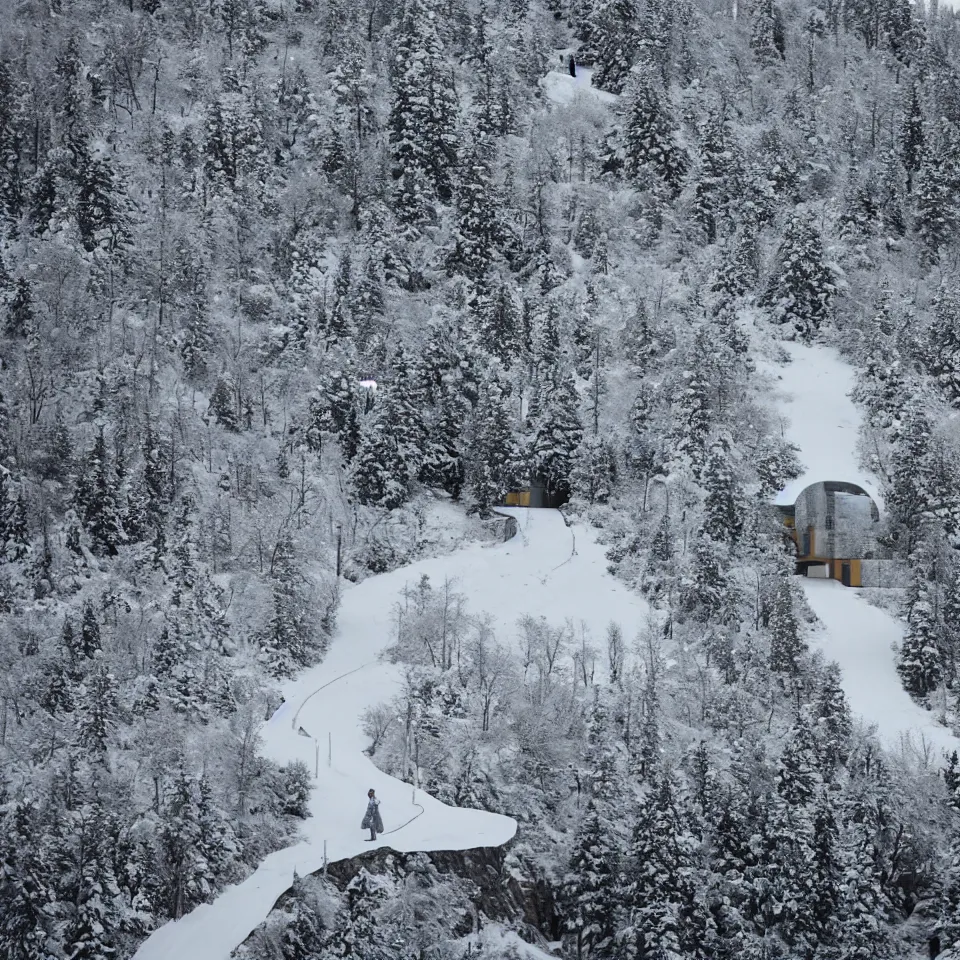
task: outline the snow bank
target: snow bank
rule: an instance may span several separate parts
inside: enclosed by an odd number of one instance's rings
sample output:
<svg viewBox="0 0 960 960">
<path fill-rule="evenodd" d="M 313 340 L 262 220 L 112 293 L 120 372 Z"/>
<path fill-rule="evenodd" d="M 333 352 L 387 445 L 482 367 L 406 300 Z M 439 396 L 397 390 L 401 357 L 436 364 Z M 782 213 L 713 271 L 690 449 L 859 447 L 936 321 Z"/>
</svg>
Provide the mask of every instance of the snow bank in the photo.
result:
<svg viewBox="0 0 960 960">
<path fill-rule="evenodd" d="M 829 480 L 850 482 L 861 486 L 883 510 L 883 502 L 873 477 L 860 466 L 857 452 L 861 418 L 849 395 L 855 384 L 855 372 L 832 348 L 822 345 L 805 345 L 797 343 L 783 343 L 783 347 L 792 361 L 784 366 L 761 360 L 758 366 L 778 381 L 775 403 L 784 420 L 785 438 L 800 448 L 804 472 L 780 491 L 774 502 L 780 505 L 793 505 L 801 491 L 812 483 Z"/>
<path fill-rule="evenodd" d="M 299 758 L 319 774 L 310 802 L 311 817 L 303 826 L 303 841 L 270 855 L 247 880 L 224 891 L 217 900 L 156 931 L 138 950 L 135 960 L 224 960 L 262 922 L 280 895 L 292 885 L 294 871 L 302 875 L 322 869 L 325 843 L 328 861 L 348 858 L 380 845 L 406 852 L 502 845 L 513 837 L 517 825 L 512 819 L 476 810 L 452 808 L 380 772 L 363 752 L 368 743 L 359 722 L 366 708 L 390 699 L 401 689 L 401 670 L 378 660 L 379 653 L 392 642 L 393 609 L 404 586 L 426 574 L 438 588 L 446 577 L 458 580 L 457 589 L 466 595 L 472 613 L 490 612 L 499 639 L 506 644 L 516 636 L 515 623 L 524 613 L 545 614 L 554 624 L 568 618 L 585 623 L 598 646 L 611 619 L 619 622 L 628 637 L 637 631 L 648 613 L 645 602 L 607 574 L 604 552 L 591 529 L 568 529 L 557 510 L 504 509 L 519 520 L 519 536 L 503 544 L 473 544 L 454 554 L 426 560 L 345 588 L 336 635 L 325 661 L 283 686 L 284 704 L 263 728 L 263 754 L 283 764 Z M 370 844 L 360 826 L 369 787 L 377 790 L 386 831 L 397 830 Z"/>
</svg>

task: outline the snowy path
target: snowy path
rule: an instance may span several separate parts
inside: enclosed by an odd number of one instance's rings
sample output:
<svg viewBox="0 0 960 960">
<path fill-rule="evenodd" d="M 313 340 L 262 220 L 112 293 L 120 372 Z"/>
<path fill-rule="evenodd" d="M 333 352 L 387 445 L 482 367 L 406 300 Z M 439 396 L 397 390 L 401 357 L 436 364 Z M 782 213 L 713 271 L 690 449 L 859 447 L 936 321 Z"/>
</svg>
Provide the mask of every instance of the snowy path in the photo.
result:
<svg viewBox="0 0 960 960">
<path fill-rule="evenodd" d="M 918 749 L 923 742 L 934 747 L 933 763 L 939 762 L 943 751 L 960 750 L 960 741 L 945 728 L 935 722 L 935 715 L 915 703 L 903 688 L 896 670 L 892 644 L 901 640 L 903 631 L 901 622 L 865 601 L 856 591 L 833 581 L 803 578 L 802 582 L 807 601 L 823 626 L 811 640 L 813 646 L 820 649 L 828 659 L 836 661 L 841 669 L 844 690 L 853 713 L 876 726 L 878 736 L 885 746 L 897 752 L 902 747 Z"/>
<path fill-rule="evenodd" d="M 368 745 L 358 720 L 366 708 L 391 698 L 400 688 L 400 670 L 376 658 L 391 641 L 392 610 L 404 586 L 427 574 L 438 588 L 446 577 L 458 580 L 457 589 L 467 597 L 470 613 L 490 612 L 500 641 L 511 642 L 516 620 L 524 613 L 543 614 L 553 623 L 585 620 L 599 648 L 610 619 L 619 622 L 628 638 L 637 632 L 647 612 L 645 602 L 607 574 L 603 547 L 596 543 L 592 529 L 568 529 L 557 511 L 515 509 L 521 534 L 503 545 L 473 544 L 450 556 L 425 560 L 346 588 L 338 620 L 338 630 L 325 661 L 284 686 L 285 704 L 263 728 L 263 754 L 283 763 L 300 758 L 313 770 L 319 745 L 319 777 L 309 805 L 313 816 L 303 824 L 303 841 L 270 855 L 247 880 L 224 891 L 212 904 L 202 905 L 187 916 L 156 931 L 138 950 L 135 960 L 224 960 L 265 917 L 281 894 L 290 887 L 295 869 L 301 875 L 322 869 L 325 840 L 329 861 L 348 858 L 380 845 L 403 851 L 458 849 L 505 844 L 515 833 L 513 819 L 475 810 L 451 808 L 418 791 L 416 797 L 424 812 L 414 806 L 411 787 L 378 771 L 362 751 Z M 369 786 L 377 790 L 386 831 L 411 823 L 371 845 L 359 828 Z M 328 733 L 332 738 L 332 764 L 327 766 Z M 296 734 L 301 726 L 311 737 Z"/>
<path fill-rule="evenodd" d="M 922 741 L 935 747 L 934 763 L 942 750 L 960 749 L 960 742 L 934 720 L 934 714 L 917 705 L 902 688 L 891 645 L 902 640 L 903 622 L 869 603 L 855 589 L 845 588 L 837 582 L 802 578 L 801 582 L 809 604 L 822 625 L 811 639 L 811 644 L 840 666 L 843 687 L 853 713 L 876 727 L 879 738 L 889 748 L 897 750 L 909 742 L 918 748 Z M 875 479 L 860 466 L 856 451 L 862 417 L 849 396 L 855 382 L 855 372 L 831 347 L 784 343 L 792 362 L 784 366 L 764 362 L 761 367 L 777 381 L 776 404 L 785 421 L 785 437 L 799 447 L 804 473 L 777 495 L 776 504 L 791 504 L 808 484 L 823 480 L 842 480 L 860 484 L 883 509 Z"/>
<path fill-rule="evenodd" d="M 857 451 L 861 416 L 849 396 L 855 384 L 855 372 L 832 348 L 821 345 L 808 346 L 797 343 L 783 343 L 783 347 L 792 360 L 784 366 L 764 362 L 758 365 L 777 380 L 778 404 L 787 421 L 784 432 L 787 439 L 800 448 L 804 472 L 781 491 L 774 501 L 778 504 L 792 504 L 803 489 L 811 483 L 826 480 L 846 481 L 858 484 L 882 507 L 882 501 L 874 478 L 860 466 Z"/>
</svg>

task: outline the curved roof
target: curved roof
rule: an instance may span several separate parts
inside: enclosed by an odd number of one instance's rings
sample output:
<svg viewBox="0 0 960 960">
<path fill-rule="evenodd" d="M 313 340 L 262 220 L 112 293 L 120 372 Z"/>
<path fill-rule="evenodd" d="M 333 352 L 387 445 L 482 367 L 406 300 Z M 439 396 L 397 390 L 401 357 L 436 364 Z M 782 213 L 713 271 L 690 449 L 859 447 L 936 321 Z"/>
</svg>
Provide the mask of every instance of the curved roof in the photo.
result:
<svg viewBox="0 0 960 960">
<path fill-rule="evenodd" d="M 828 490 L 867 496 L 877 505 L 878 510 L 883 508 L 883 500 L 873 484 L 864 477 L 857 477 L 856 480 L 816 479 L 807 472 L 789 483 L 776 496 L 773 501 L 774 505 L 781 506 L 793 506 L 804 490 L 817 484 L 824 484 Z"/>
</svg>

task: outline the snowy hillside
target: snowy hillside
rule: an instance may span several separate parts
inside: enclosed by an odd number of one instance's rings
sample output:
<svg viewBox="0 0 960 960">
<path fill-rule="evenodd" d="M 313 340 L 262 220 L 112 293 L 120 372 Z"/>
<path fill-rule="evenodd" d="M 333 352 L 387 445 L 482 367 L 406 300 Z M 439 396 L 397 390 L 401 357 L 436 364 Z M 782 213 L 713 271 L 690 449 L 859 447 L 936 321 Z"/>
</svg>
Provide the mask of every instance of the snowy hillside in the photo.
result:
<svg viewBox="0 0 960 960">
<path fill-rule="evenodd" d="M 310 817 L 303 826 L 304 841 L 269 856 L 246 881 L 153 934 L 136 953 L 137 960 L 225 960 L 260 922 L 291 883 L 295 870 L 302 875 L 320 870 L 323 863 L 357 855 L 370 847 L 359 827 L 368 787 L 377 790 L 386 832 L 377 842 L 404 851 L 457 849 L 504 844 L 515 834 L 515 822 L 485 812 L 451 808 L 380 772 L 363 753 L 370 742 L 360 728 L 363 711 L 398 694 L 401 681 L 400 669 L 379 659 L 392 634 L 395 605 L 403 587 L 426 575 L 439 584 L 447 577 L 468 597 L 473 607 L 491 612 L 498 635 L 509 643 L 520 617 L 529 613 L 585 623 L 592 637 L 600 638 L 611 619 L 634 633 L 648 611 L 643 601 L 607 574 L 603 551 L 588 528 L 568 528 L 557 510 L 501 509 L 518 520 L 519 535 L 502 545 L 474 544 L 450 556 L 423 561 L 346 589 L 338 618 L 338 628 L 324 662 L 281 687 L 285 702 L 263 730 L 263 752 L 281 765 L 300 759 L 312 770 L 319 752 L 319 773 L 310 802 Z M 332 743 L 332 762 L 328 765 L 328 746 Z"/>
<path fill-rule="evenodd" d="M 893 959 L 960 943 L 960 764 L 944 756 L 960 720 L 960 16 L 935 2 L 782 0 L 396 0 L 132 0 L 4 3 L 0 40 L 0 960 L 223 960 L 242 940 L 241 960 L 503 960 L 522 950 L 517 937 L 572 960 L 659 953 L 691 960 Z M 877 598 L 798 578 L 777 505 L 818 479 L 852 482 L 867 490 L 884 515 L 875 529 L 867 498 L 826 500 L 823 529 L 864 561 L 886 557 L 902 588 Z M 515 511 L 519 535 L 494 544 L 498 507 L 528 488 L 564 511 Z M 374 846 L 358 827 L 373 784 L 389 831 Z"/>
</svg>

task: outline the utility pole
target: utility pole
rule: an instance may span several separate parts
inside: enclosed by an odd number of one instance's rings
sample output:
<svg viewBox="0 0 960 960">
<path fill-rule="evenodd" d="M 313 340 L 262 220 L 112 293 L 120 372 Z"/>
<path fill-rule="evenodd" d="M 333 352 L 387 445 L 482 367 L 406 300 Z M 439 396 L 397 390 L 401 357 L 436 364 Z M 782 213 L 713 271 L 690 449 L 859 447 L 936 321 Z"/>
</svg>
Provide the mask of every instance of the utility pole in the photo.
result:
<svg viewBox="0 0 960 960">
<path fill-rule="evenodd" d="M 341 575 L 341 558 L 342 536 L 342 523 L 337 523 L 337 543 L 336 566 L 336 577 L 339 579 Z"/>
</svg>

